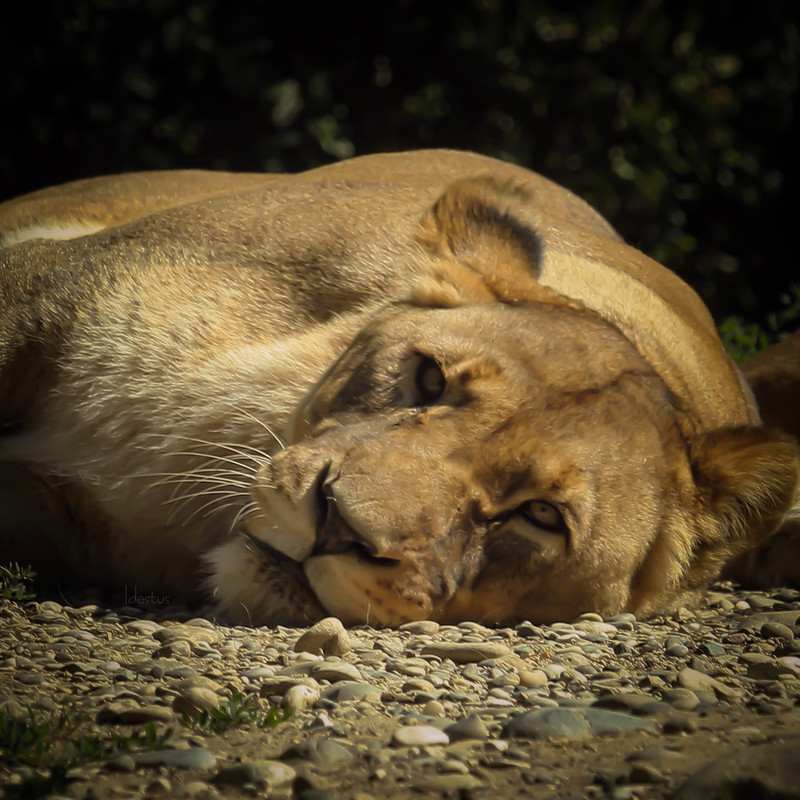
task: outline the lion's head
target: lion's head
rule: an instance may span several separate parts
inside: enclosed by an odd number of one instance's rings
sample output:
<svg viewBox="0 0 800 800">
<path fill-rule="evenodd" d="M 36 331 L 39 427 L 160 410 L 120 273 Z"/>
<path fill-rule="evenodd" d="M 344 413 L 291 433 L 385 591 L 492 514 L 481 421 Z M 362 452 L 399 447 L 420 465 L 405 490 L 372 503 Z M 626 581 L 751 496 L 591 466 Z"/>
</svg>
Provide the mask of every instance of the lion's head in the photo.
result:
<svg viewBox="0 0 800 800">
<path fill-rule="evenodd" d="M 285 432 L 286 445 L 258 474 L 251 493 L 255 506 L 240 536 L 212 552 L 213 583 L 222 612 L 251 622 L 303 622 L 330 613 L 349 623 L 395 625 L 413 619 L 507 621 L 568 619 L 588 609 L 608 614 L 625 609 L 645 612 L 705 583 L 728 558 L 759 541 L 776 527 L 793 497 L 798 477 L 795 445 L 786 436 L 751 426 L 694 431 L 693 414 L 653 362 L 604 316 L 538 282 L 540 238 L 485 195 L 498 189 L 474 184 L 447 192 L 423 222 L 420 235 L 421 280 L 405 301 L 388 305 L 368 324 L 300 404 Z"/>
</svg>

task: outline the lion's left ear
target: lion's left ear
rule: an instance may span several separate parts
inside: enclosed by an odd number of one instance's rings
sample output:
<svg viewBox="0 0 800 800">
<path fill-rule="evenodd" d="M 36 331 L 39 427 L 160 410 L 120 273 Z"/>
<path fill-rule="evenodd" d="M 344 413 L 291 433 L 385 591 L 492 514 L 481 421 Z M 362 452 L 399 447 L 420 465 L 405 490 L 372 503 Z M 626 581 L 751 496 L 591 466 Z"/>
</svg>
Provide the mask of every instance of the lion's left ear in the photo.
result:
<svg viewBox="0 0 800 800">
<path fill-rule="evenodd" d="M 797 441 L 777 429 L 742 427 L 716 430 L 697 435 L 691 442 L 689 455 L 695 483 L 698 516 L 695 540 L 687 577 L 688 586 L 697 586 L 717 575 L 721 567 L 727 560 L 756 545 L 775 531 L 794 502 L 800 476 Z"/>
<path fill-rule="evenodd" d="M 471 303 L 501 302 L 511 303 L 540 298 L 542 294 L 551 292 L 537 282 L 541 244 L 536 232 L 522 221 L 514 208 L 532 207 L 532 200 L 521 186 L 508 182 L 503 182 L 487 177 L 461 181 L 449 187 L 423 218 L 418 240 L 435 259 L 434 267 L 414 292 L 411 301 L 421 305 L 455 306 Z"/>
</svg>

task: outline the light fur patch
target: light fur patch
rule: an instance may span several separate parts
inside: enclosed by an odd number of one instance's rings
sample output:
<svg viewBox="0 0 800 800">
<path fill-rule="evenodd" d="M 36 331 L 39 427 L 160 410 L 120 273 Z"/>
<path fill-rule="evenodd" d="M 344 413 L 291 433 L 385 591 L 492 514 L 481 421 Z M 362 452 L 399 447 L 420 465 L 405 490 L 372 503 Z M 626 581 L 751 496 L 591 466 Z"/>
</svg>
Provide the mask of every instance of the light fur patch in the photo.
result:
<svg viewBox="0 0 800 800">
<path fill-rule="evenodd" d="M 68 223 L 56 224 L 50 226 L 44 225 L 35 225 L 2 234 L 0 238 L 3 246 L 10 246 L 34 239 L 61 240 L 70 240 L 95 233 L 106 228 L 102 224 L 90 222 L 82 222 L 76 220 Z"/>
</svg>

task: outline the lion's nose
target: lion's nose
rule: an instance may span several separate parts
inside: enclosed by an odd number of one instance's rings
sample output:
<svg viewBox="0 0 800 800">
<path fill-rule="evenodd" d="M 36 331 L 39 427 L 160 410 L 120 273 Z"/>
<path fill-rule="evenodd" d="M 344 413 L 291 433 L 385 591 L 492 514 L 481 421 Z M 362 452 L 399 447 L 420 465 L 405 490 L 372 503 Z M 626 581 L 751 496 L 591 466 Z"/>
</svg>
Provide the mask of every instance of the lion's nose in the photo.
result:
<svg viewBox="0 0 800 800">
<path fill-rule="evenodd" d="M 402 560 L 402 555 L 393 552 L 390 544 L 377 528 L 372 524 L 375 518 L 367 509 L 372 501 L 361 502 L 349 498 L 338 488 L 335 479 L 323 482 L 321 492 L 325 505 L 318 541 L 318 548 L 326 552 L 339 552 L 356 546 L 361 552 L 372 559 L 388 560 L 394 562 Z"/>
</svg>

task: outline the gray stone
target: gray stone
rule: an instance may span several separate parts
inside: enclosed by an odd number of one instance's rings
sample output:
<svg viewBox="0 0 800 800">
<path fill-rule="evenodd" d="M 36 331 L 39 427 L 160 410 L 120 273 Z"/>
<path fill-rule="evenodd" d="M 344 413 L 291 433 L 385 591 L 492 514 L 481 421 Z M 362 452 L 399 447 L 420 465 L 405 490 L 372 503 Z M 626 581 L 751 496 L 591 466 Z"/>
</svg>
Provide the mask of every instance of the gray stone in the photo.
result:
<svg viewBox="0 0 800 800">
<path fill-rule="evenodd" d="M 438 642 L 422 647 L 422 655 L 434 655 L 444 659 L 449 659 L 457 663 L 465 663 L 478 662 L 489 659 L 498 658 L 512 652 L 507 645 L 495 642 Z"/>
<path fill-rule="evenodd" d="M 794 633 L 790 627 L 782 623 L 772 620 L 766 620 L 761 626 L 760 633 L 763 638 L 778 638 L 787 641 L 791 641 L 794 637 Z"/>
<path fill-rule="evenodd" d="M 399 631 L 417 635 L 433 635 L 439 630 L 439 623 L 432 620 L 420 620 L 406 623 L 399 626 Z"/>
<path fill-rule="evenodd" d="M 668 703 L 662 702 L 645 693 L 633 692 L 616 695 L 607 695 L 599 699 L 592 704 L 594 708 L 601 708 L 626 711 L 639 715 L 646 715 L 670 712 L 672 708 Z"/>
<path fill-rule="evenodd" d="M 757 797 L 763 800 L 790 800 L 800 797 L 800 736 L 792 736 L 780 742 L 754 746 L 726 755 L 711 762 L 688 778 L 675 793 L 674 800 L 734 800 L 745 797 Z"/>
<path fill-rule="evenodd" d="M 692 733 L 698 730 L 699 726 L 696 717 L 685 714 L 675 714 L 664 721 L 662 730 L 667 734 L 686 733 Z"/>
<path fill-rule="evenodd" d="M 316 737 L 293 745 L 282 754 L 281 759 L 290 759 L 294 758 L 308 760 L 320 767 L 327 768 L 344 761 L 354 759 L 354 752 L 346 746 L 327 737 Z"/>
<path fill-rule="evenodd" d="M 583 712 L 591 727 L 592 732 L 596 735 L 617 734 L 638 730 L 646 730 L 653 731 L 657 729 L 653 721 L 640 719 L 623 713 L 601 709 L 589 708 Z"/>
<path fill-rule="evenodd" d="M 678 711 L 690 711 L 697 707 L 700 701 L 696 694 L 690 690 L 685 688 L 674 688 L 665 692 L 662 699 Z"/>
<path fill-rule="evenodd" d="M 312 667 L 309 674 L 313 676 L 316 680 L 327 680 L 331 682 L 344 681 L 359 681 L 362 676 L 358 668 L 352 664 L 345 662 L 332 662 L 325 661 L 315 663 Z"/>
<path fill-rule="evenodd" d="M 479 788 L 482 784 L 479 779 L 471 775 L 455 774 L 443 774 L 441 775 L 431 775 L 418 778 L 412 781 L 412 788 L 421 791 L 434 792 L 446 797 L 467 796 L 473 790 Z"/>
<path fill-rule="evenodd" d="M 336 656 L 340 656 L 349 650 L 351 646 L 348 634 L 340 620 L 335 617 L 327 617 L 314 624 L 296 643 L 294 649 L 298 652 L 305 652 Z"/>
<path fill-rule="evenodd" d="M 223 769 L 212 778 L 211 782 L 221 785 L 240 786 L 250 783 L 263 786 L 271 787 L 283 785 L 293 780 L 297 772 L 291 767 L 278 761 L 268 760 L 258 760 L 228 767 Z"/>
<path fill-rule="evenodd" d="M 527 712 L 510 720 L 504 727 L 502 736 L 538 739 L 560 739 L 577 740 L 588 739 L 595 735 L 616 734 L 636 730 L 655 730 L 655 724 L 651 721 L 634 717 L 630 715 L 604 709 L 560 708 L 550 708 Z"/>
<path fill-rule="evenodd" d="M 382 694 L 381 690 L 376 686 L 367 683 L 356 681 L 342 681 L 327 689 L 324 693 L 325 698 L 339 702 L 348 701 L 364 701 L 374 703 L 380 702 Z"/>
<path fill-rule="evenodd" d="M 698 690 L 713 692 L 717 695 L 726 699 L 732 699 L 740 697 L 742 693 L 740 690 L 733 688 L 710 676 L 694 669 L 684 668 L 678 675 L 678 681 L 681 686 L 695 692 Z"/>
<path fill-rule="evenodd" d="M 133 772 L 137 768 L 135 760 L 131 755 L 124 754 L 111 759 L 106 764 L 106 768 L 113 771 L 122 772 Z"/>
<path fill-rule="evenodd" d="M 99 710 L 96 716 L 96 722 L 101 723 L 140 724 L 149 722 L 168 721 L 174 719 L 172 710 L 163 706 L 141 706 L 132 701 L 122 701 L 118 703 L 110 703 Z"/>
<path fill-rule="evenodd" d="M 505 725 L 501 735 L 505 738 L 558 739 L 579 740 L 591 738 L 593 734 L 589 722 L 581 711 L 573 709 L 552 708 L 526 712 L 510 720 Z"/>
<path fill-rule="evenodd" d="M 180 624 L 166 626 L 154 631 L 152 637 L 163 644 L 169 644 L 175 641 L 180 640 L 188 641 L 194 643 L 216 644 L 221 641 L 221 635 L 213 628 L 207 628 L 194 625 Z"/>
<path fill-rule="evenodd" d="M 187 769 L 212 769 L 216 767 L 217 759 L 209 750 L 197 748 L 189 749 L 169 749 L 143 752 L 137 754 L 133 757 L 137 767 L 146 766 L 172 766 Z"/>
<path fill-rule="evenodd" d="M 392 738 L 392 743 L 397 746 L 411 747 L 414 746 L 447 745 L 450 741 L 448 735 L 443 731 L 436 727 L 429 725 L 420 725 L 416 726 L 402 726 L 396 729 Z"/>
<path fill-rule="evenodd" d="M 473 714 L 466 718 L 458 721 L 450 725 L 444 729 L 451 741 L 457 741 L 470 739 L 483 740 L 489 738 L 489 733 L 483 721 L 478 716 Z"/>
</svg>

